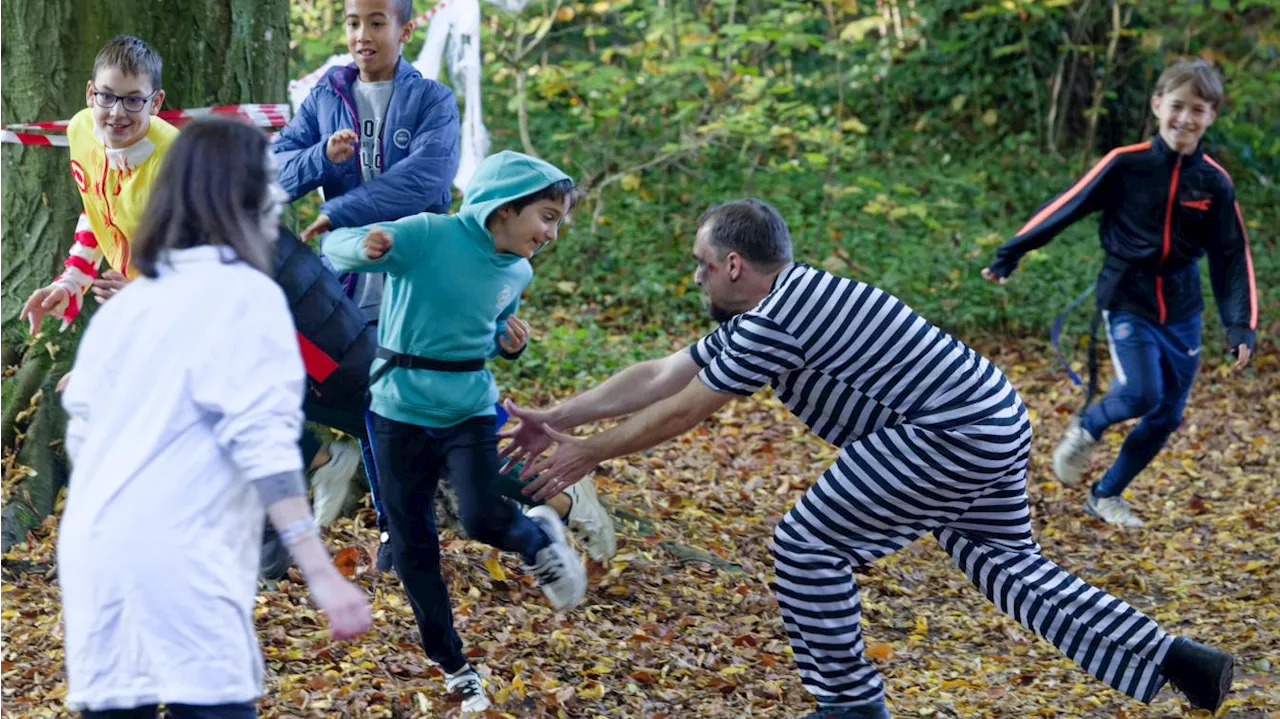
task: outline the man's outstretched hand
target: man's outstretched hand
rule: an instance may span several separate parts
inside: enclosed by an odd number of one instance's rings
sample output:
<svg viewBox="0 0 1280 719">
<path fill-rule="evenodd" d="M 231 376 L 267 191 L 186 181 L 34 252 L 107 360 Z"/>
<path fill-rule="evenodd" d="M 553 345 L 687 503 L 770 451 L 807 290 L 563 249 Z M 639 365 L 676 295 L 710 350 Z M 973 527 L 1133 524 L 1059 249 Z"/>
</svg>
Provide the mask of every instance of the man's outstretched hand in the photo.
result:
<svg viewBox="0 0 1280 719">
<path fill-rule="evenodd" d="M 587 440 L 561 433 L 544 424 L 541 429 L 545 437 L 557 445 L 555 451 L 549 456 L 544 456 L 529 464 L 522 470 L 520 479 L 527 483 L 522 491 L 537 501 L 542 501 L 559 494 L 591 472 L 604 458 L 593 455 Z"/>
<path fill-rule="evenodd" d="M 544 430 L 549 422 L 549 412 L 519 407 L 510 399 L 503 404 L 509 414 L 519 421 L 514 427 L 500 431 L 498 437 L 511 441 L 499 451 L 499 460 L 505 460 L 500 471 L 505 473 L 520 462 L 535 458 L 543 453 L 554 443 Z"/>
</svg>

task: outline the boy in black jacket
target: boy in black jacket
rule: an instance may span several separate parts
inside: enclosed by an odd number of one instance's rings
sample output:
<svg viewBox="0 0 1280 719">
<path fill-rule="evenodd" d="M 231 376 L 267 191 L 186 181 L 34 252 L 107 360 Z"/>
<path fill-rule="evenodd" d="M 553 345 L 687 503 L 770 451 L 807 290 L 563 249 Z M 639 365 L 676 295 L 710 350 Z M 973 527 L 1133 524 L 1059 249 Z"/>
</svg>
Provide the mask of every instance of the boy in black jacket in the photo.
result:
<svg viewBox="0 0 1280 719">
<path fill-rule="evenodd" d="M 984 278 L 1002 285 L 1025 254 L 1048 243 L 1054 236 L 1085 215 L 1101 210 L 1100 235 L 1106 258 L 1097 284 L 1097 306 L 1103 317 L 1116 377 L 1109 394 L 1074 417 L 1053 456 L 1053 471 L 1065 485 L 1079 484 L 1090 454 L 1105 428 L 1116 423 L 1141 416 L 1141 422 L 1127 437 L 1113 466 L 1091 489 L 1085 506 L 1086 512 L 1116 526 L 1137 527 L 1143 524 L 1120 495 L 1137 474 L 1150 463 L 1180 422 L 1199 362 L 1202 303 L 1198 257 L 1208 254 L 1211 282 L 1237 371 L 1247 365 L 1255 343 L 1257 298 L 1246 230 L 1229 174 L 1202 150 L 1201 137 L 1215 119 L 1224 95 L 1221 79 L 1206 61 L 1177 61 L 1160 76 L 1150 102 L 1160 130 L 1150 141 L 1114 149 L 1068 190 L 1046 205 L 996 254 L 996 260 L 981 272 Z"/>
</svg>

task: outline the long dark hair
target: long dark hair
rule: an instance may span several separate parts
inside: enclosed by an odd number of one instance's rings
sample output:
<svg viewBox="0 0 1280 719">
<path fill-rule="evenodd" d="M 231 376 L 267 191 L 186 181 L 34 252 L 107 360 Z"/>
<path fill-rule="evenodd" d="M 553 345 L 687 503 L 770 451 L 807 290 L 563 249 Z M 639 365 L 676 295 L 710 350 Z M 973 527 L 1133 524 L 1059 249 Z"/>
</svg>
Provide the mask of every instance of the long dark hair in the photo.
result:
<svg viewBox="0 0 1280 719">
<path fill-rule="evenodd" d="M 239 259 L 265 272 L 270 272 L 272 254 L 271 243 L 261 230 L 272 177 L 267 158 L 269 143 L 263 132 L 238 120 L 212 117 L 197 119 L 185 127 L 169 149 L 153 185 L 145 214 L 134 241 L 134 264 L 141 274 L 154 279 L 165 251 L 208 245 L 223 245 L 232 249 Z"/>
</svg>

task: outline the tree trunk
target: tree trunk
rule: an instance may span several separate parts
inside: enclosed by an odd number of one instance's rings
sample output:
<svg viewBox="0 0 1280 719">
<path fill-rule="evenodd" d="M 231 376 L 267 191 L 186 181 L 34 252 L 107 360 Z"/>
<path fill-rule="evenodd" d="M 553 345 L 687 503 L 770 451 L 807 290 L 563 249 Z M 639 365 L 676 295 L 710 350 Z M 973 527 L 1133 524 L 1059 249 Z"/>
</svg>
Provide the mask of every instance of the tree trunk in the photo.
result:
<svg viewBox="0 0 1280 719">
<path fill-rule="evenodd" d="M 82 107 L 96 52 L 114 35 L 125 33 L 138 36 L 156 49 L 164 60 L 165 107 L 177 109 L 244 102 L 284 102 L 288 72 L 288 0 L 1 0 L 5 35 L 0 55 L 3 123 L 69 119 Z M 50 448 L 59 447 L 63 428 L 53 381 L 71 361 L 78 332 L 54 333 L 51 319 L 39 341 L 27 340 L 25 326 L 16 317 L 31 291 L 47 283 L 60 271 L 82 204 L 70 178 L 66 148 L 4 144 L 3 151 L 2 217 L 2 323 L 6 363 L 39 363 L 22 376 L 28 385 L 43 389 L 35 412 L 4 412 L 11 425 L 3 427 L 6 445 L 20 437 L 19 459 L 41 465 L 7 503 L 5 514 L 6 524 L 11 517 L 22 517 L 25 526 L 50 511 L 60 471 L 52 471 Z M 4 548 L 27 532 L 23 527 L 5 528 Z"/>
</svg>

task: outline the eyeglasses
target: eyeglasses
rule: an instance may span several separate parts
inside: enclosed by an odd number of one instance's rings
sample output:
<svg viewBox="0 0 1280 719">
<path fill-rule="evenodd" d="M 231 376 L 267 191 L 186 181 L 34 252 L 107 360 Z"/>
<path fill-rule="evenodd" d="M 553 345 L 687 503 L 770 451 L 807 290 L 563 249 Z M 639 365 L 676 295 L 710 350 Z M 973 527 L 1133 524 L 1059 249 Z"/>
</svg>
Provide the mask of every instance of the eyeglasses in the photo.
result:
<svg viewBox="0 0 1280 719">
<path fill-rule="evenodd" d="M 124 110 L 130 113 L 137 113 L 142 111 L 148 101 L 155 96 L 158 90 L 154 91 L 145 97 L 132 95 L 128 96 L 117 95 L 112 93 L 94 90 L 93 95 L 95 104 L 99 107 L 105 109 L 113 109 L 118 102 L 122 103 Z"/>
</svg>

